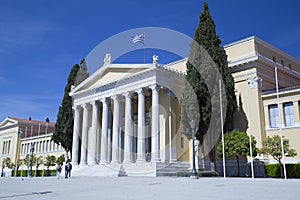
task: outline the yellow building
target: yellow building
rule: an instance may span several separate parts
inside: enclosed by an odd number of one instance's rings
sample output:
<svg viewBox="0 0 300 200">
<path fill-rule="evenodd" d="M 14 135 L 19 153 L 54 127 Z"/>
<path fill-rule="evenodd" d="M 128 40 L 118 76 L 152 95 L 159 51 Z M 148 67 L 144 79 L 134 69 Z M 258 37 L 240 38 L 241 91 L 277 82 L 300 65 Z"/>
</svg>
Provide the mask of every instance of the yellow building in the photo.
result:
<svg viewBox="0 0 300 200">
<path fill-rule="evenodd" d="M 300 99 L 298 87 L 300 84 L 300 61 L 292 57 L 258 38 L 254 36 L 223 46 L 228 56 L 229 67 L 234 78 L 237 100 L 241 96 L 242 109 L 245 113 L 247 117 L 247 122 L 239 117 L 235 117 L 235 127 L 242 129 L 249 126 L 246 133 L 254 135 L 257 142 L 257 147 L 262 148 L 262 142 L 267 136 L 280 135 L 280 127 L 281 125 L 282 135 L 289 140 L 292 148 L 296 149 L 298 156 L 293 158 L 287 158 L 286 162 L 300 162 L 300 139 L 299 130 L 300 126 L 299 115 L 299 107 L 298 103 Z M 277 74 L 279 93 L 279 98 L 277 103 L 276 89 L 276 68 Z M 277 104 L 279 102 L 279 110 Z M 275 161 L 271 158 L 271 162 Z"/>
<path fill-rule="evenodd" d="M 55 123 L 51 123 L 32 120 L 28 120 L 16 118 L 12 118 L 8 117 L 1 122 L 0 127 L 0 148 L 1 152 L 0 156 L 1 164 L 0 162 L 1 168 L 3 159 L 9 157 L 12 163 L 16 164 L 19 159 L 23 160 L 27 154 L 31 154 L 31 149 L 33 146 L 33 154 L 37 157 L 41 157 L 43 161 L 47 155 L 54 155 L 56 158 L 64 154 L 64 150 L 61 146 L 54 143 L 51 138 L 55 130 Z M 28 170 L 24 163 L 18 168 L 21 169 Z M 44 165 L 40 165 L 39 169 L 43 169 Z"/>
</svg>

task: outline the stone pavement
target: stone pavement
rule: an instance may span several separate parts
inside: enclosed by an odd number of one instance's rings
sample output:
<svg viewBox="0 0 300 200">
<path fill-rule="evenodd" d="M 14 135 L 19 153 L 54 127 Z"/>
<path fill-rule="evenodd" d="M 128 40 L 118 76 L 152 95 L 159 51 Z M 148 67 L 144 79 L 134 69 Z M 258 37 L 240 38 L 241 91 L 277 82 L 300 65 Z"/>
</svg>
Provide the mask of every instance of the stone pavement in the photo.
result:
<svg viewBox="0 0 300 200">
<path fill-rule="evenodd" d="M 109 200 L 119 199 L 134 200 L 157 200 L 161 199 L 170 200 L 174 200 L 179 199 L 183 200 L 196 199 L 220 199 L 224 200 L 247 199 L 300 199 L 300 179 L 291 179 L 287 180 L 277 179 L 262 179 L 236 178 L 201 178 L 197 180 L 186 178 L 158 177 L 159 178 L 145 177 L 72 177 L 69 179 L 50 177 L 44 178 L 0 178 L 0 199 L 29 199 L 33 200 L 35 199 L 42 200 L 46 199 L 83 200 L 90 200 L 94 199 Z"/>
</svg>

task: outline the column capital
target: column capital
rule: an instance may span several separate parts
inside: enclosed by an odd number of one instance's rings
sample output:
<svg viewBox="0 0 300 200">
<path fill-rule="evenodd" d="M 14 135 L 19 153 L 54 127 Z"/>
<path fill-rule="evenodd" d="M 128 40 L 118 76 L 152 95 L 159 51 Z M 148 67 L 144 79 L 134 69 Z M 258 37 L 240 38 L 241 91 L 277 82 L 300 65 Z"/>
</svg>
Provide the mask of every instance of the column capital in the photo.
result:
<svg viewBox="0 0 300 200">
<path fill-rule="evenodd" d="M 99 107 L 99 102 L 96 100 L 94 101 L 90 104 L 94 107 Z"/>
<path fill-rule="evenodd" d="M 161 88 L 161 86 L 157 84 L 155 84 L 148 87 L 151 88 L 152 91 L 157 91 L 158 92 Z"/>
<path fill-rule="evenodd" d="M 139 88 L 141 89 L 137 89 L 136 92 L 138 95 L 143 95 L 143 97 L 145 93 L 145 89 L 143 88 Z"/>
<path fill-rule="evenodd" d="M 99 100 L 103 103 L 101 104 L 108 104 L 108 98 L 106 97 L 104 97 Z"/>
<path fill-rule="evenodd" d="M 120 101 L 121 98 L 120 95 L 116 94 L 118 95 L 114 95 L 110 98 L 114 101 Z"/>
<path fill-rule="evenodd" d="M 83 107 L 80 105 L 75 105 L 71 108 L 75 111 L 81 111 L 79 110 Z"/>
<path fill-rule="evenodd" d="M 90 103 L 86 103 L 80 106 L 84 109 L 90 109 L 91 105 Z"/>
<path fill-rule="evenodd" d="M 132 94 L 131 90 L 130 92 L 127 92 L 123 93 L 123 96 L 126 98 L 131 98 Z"/>
</svg>

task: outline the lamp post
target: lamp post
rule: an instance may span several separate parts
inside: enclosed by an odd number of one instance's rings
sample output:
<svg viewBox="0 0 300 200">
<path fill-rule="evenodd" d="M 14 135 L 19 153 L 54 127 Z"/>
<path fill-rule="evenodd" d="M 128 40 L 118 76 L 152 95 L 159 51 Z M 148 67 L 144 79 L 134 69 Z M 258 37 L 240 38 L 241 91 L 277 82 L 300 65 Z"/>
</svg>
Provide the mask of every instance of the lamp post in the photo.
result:
<svg viewBox="0 0 300 200">
<path fill-rule="evenodd" d="M 30 151 L 29 166 L 30 167 L 29 170 L 29 175 L 28 173 L 29 177 L 32 177 L 32 172 L 33 158 L 34 147 L 34 143 L 31 143 Z"/>
<path fill-rule="evenodd" d="M 192 156 L 193 156 L 192 163 L 193 161 L 192 166 L 191 178 L 197 179 L 198 177 L 195 164 L 195 129 L 196 125 L 194 120 L 191 120 L 190 124 L 192 133 L 192 153 L 193 151 Z"/>
</svg>

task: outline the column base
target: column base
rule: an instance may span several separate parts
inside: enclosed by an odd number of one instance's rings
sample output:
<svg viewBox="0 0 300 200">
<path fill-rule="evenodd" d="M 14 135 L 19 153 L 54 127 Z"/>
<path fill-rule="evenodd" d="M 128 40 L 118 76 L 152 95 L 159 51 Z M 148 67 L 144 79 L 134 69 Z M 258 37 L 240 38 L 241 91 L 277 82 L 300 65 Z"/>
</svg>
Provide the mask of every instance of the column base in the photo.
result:
<svg viewBox="0 0 300 200">
<path fill-rule="evenodd" d="M 177 163 L 177 159 L 172 159 L 168 162 L 171 163 Z"/>
<path fill-rule="evenodd" d="M 151 161 L 152 162 L 154 163 L 161 162 L 161 159 L 159 158 L 152 158 Z"/>
<path fill-rule="evenodd" d="M 81 167 L 87 166 L 87 163 L 82 163 L 82 162 L 78 165 Z"/>
<path fill-rule="evenodd" d="M 100 161 L 100 165 L 107 165 L 109 163 L 106 161 Z"/>
<path fill-rule="evenodd" d="M 124 159 L 123 164 L 133 164 L 133 161 L 131 160 L 125 160 Z"/>
<path fill-rule="evenodd" d="M 112 160 L 111 163 L 113 165 L 121 164 L 121 162 L 117 160 Z"/>
<path fill-rule="evenodd" d="M 76 167 L 77 165 L 78 167 L 78 162 L 71 162 L 72 166 Z"/>
<path fill-rule="evenodd" d="M 92 162 L 88 163 L 88 165 L 93 166 L 97 165 L 96 161 L 90 161 Z"/>
<path fill-rule="evenodd" d="M 137 159 L 136 162 L 137 164 L 146 163 L 146 162 L 145 158 L 141 159 Z"/>
</svg>

